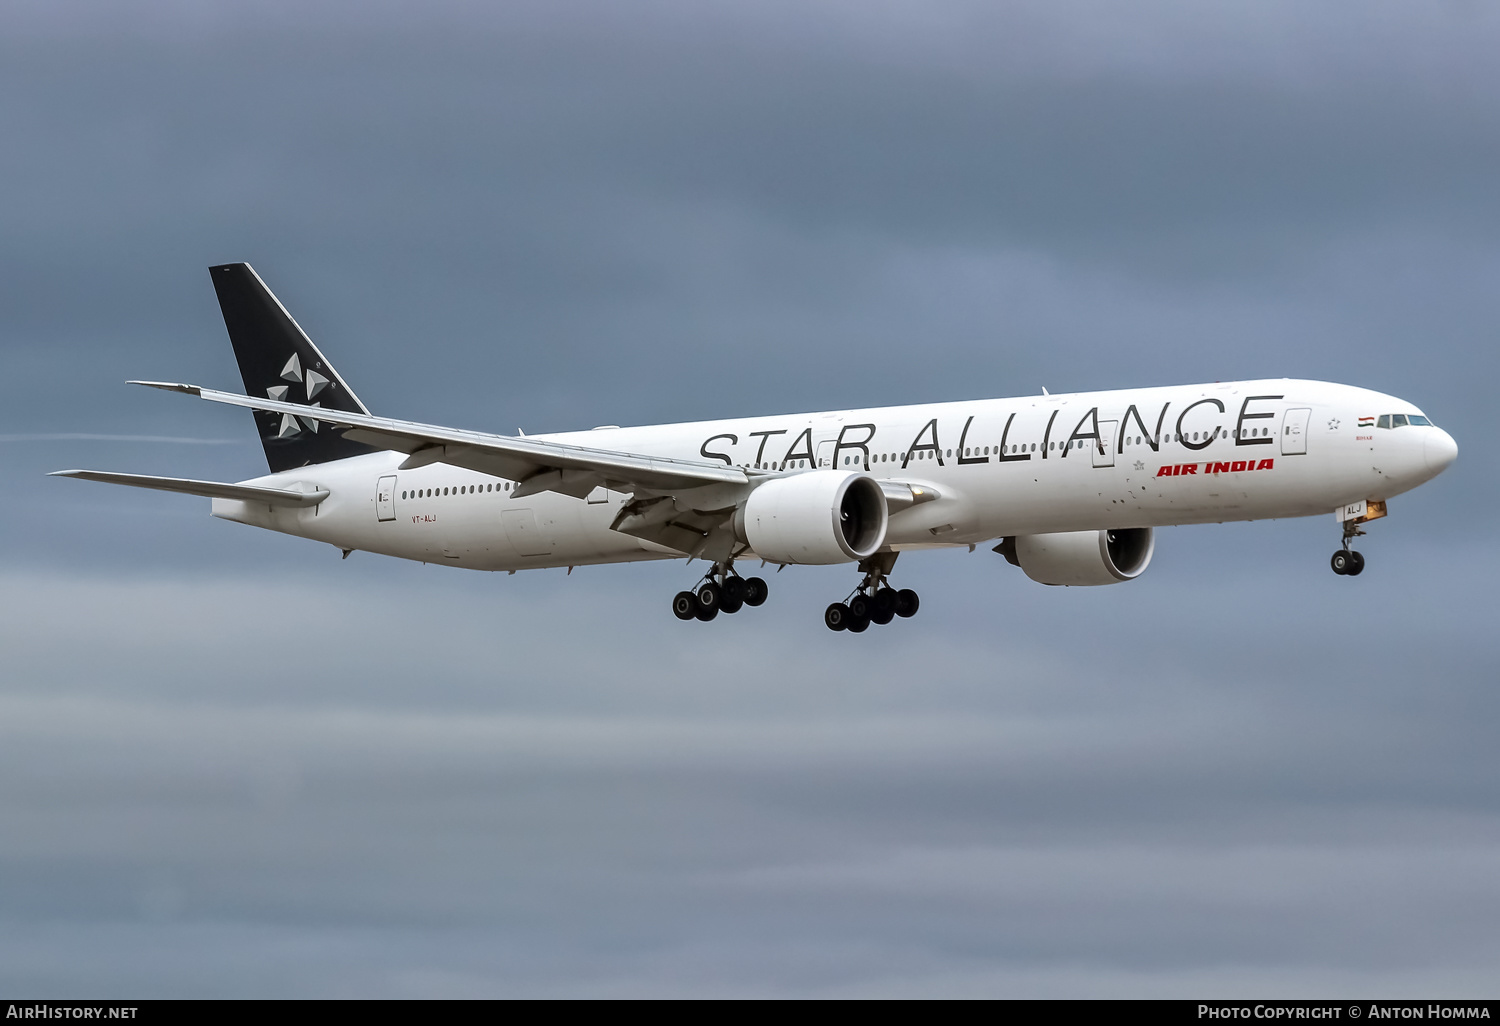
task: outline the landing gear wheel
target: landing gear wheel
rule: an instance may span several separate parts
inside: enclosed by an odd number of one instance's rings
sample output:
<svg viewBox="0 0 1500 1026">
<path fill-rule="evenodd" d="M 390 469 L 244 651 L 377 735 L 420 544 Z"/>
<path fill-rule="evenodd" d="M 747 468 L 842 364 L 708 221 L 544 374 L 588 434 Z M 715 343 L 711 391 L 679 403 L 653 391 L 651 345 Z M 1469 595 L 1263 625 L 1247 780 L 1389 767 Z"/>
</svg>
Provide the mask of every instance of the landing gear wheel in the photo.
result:
<svg viewBox="0 0 1500 1026">
<path fill-rule="evenodd" d="M 1338 575 L 1346 575 L 1350 573 L 1350 568 L 1352 564 L 1351 553 L 1342 549 L 1335 552 L 1330 560 L 1330 565 L 1334 573 Z"/>
<path fill-rule="evenodd" d="M 696 598 L 692 592 L 684 591 L 675 595 L 672 603 L 673 613 L 679 619 L 685 621 L 695 619 L 698 606 Z"/>
<path fill-rule="evenodd" d="M 846 629 L 852 633 L 861 633 L 868 629 L 871 622 L 867 617 L 859 617 L 851 615 Z"/>
<path fill-rule="evenodd" d="M 727 608 L 732 601 L 737 606 L 745 601 L 748 589 L 747 584 L 743 579 L 736 576 L 727 576 L 723 582 L 722 587 L 723 598 L 726 612 L 732 611 Z"/>
<path fill-rule="evenodd" d="M 873 623 L 883 625 L 889 624 L 896 614 L 899 602 L 897 592 L 891 588 L 883 587 L 876 592 L 873 598 L 870 617 Z"/>
<path fill-rule="evenodd" d="M 916 592 L 910 589 L 901 589 L 897 594 L 896 615 L 906 619 L 912 616 L 919 610 L 920 601 Z"/>
<path fill-rule="evenodd" d="M 873 607 L 872 599 L 860 593 L 849 601 L 848 606 L 852 619 L 869 621 L 872 617 Z"/>
<path fill-rule="evenodd" d="M 733 614 L 739 611 L 744 604 L 743 598 L 730 596 L 727 589 L 721 598 L 720 607 L 721 611 L 727 614 Z"/>
<path fill-rule="evenodd" d="M 842 603 L 834 603 L 826 608 L 824 618 L 825 624 L 830 630 L 839 631 L 847 629 L 850 621 L 850 612 L 849 607 Z"/>
<path fill-rule="evenodd" d="M 695 604 L 695 615 L 698 620 L 705 622 L 713 620 L 719 613 L 719 606 L 710 606 L 706 607 L 700 604 Z"/>
<path fill-rule="evenodd" d="M 1364 568 L 1365 564 L 1365 560 L 1362 554 L 1356 551 L 1351 551 L 1348 553 L 1349 559 L 1349 565 L 1345 572 L 1349 576 L 1356 576 L 1360 574 Z"/>
<path fill-rule="evenodd" d="M 697 603 L 700 609 L 712 609 L 716 613 L 720 607 L 723 599 L 723 592 L 720 586 L 711 580 L 699 585 L 695 594 Z"/>
<path fill-rule="evenodd" d="M 746 591 L 744 599 L 745 604 L 754 607 L 758 607 L 766 601 L 768 594 L 768 587 L 765 581 L 757 576 L 745 581 Z"/>
</svg>

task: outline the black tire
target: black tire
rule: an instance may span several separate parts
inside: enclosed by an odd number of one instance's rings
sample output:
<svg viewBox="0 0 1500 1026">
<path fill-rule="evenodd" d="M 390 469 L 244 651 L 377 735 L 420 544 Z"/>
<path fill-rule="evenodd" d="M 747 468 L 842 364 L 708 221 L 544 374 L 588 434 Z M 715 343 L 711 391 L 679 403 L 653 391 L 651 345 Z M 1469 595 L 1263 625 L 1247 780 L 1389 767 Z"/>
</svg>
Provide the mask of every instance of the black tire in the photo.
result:
<svg viewBox="0 0 1500 1026">
<path fill-rule="evenodd" d="M 730 601 L 736 602 L 736 609 L 745 601 L 748 590 L 746 582 L 741 578 L 734 576 L 727 576 L 723 583 L 722 590 L 727 613 L 733 611 L 726 608 Z"/>
<path fill-rule="evenodd" d="M 739 611 L 744 605 L 743 598 L 736 597 L 732 597 L 726 592 L 721 598 L 719 609 L 726 614 L 733 614 Z"/>
<path fill-rule="evenodd" d="M 692 592 L 684 591 L 675 595 L 672 604 L 674 615 L 679 619 L 685 621 L 695 619 L 698 606 L 696 598 Z"/>
<path fill-rule="evenodd" d="M 870 597 L 863 594 L 858 594 L 848 602 L 848 606 L 852 618 L 869 621 L 873 610 L 873 603 Z"/>
<path fill-rule="evenodd" d="M 881 625 L 889 624 L 896 614 L 899 600 L 895 591 L 887 587 L 879 589 L 874 596 L 871 616 L 872 622 Z"/>
<path fill-rule="evenodd" d="M 850 617 L 849 607 L 841 603 L 834 603 L 827 607 L 824 618 L 825 624 L 830 630 L 839 631 L 847 629 Z"/>
<path fill-rule="evenodd" d="M 706 581 L 698 586 L 695 592 L 696 601 L 701 609 L 712 609 L 716 611 L 720 608 L 723 597 L 722 589 L 716 582 Z"/>
<path fill-rule="evenodd" d="M 700 604 L 695 604 L 695 615 L 697 619 L 704 622 L 708 622 L 714 619 L 719 613 L 719 606 L 714 606 L 706 607 Z"/>
<path fill-rule="evenodd" d="M 757 576 L 746 581 L 746 588 L 745 603 L 750 606 L 757 607 L 764 603 L 768 596 L 768 587 L 765 581 Z"/>
<path fill-rule="evenodd" d="M 1362 554 L 1356 551 L 1351 551 L 1349 554 L 1350 560 L 1348 568 L 1345 573 L 1349 576 L 1357 576 L 1363 571 L 1365 564 L 1365 560 Z"/>
<path fill-rule="evenodd" d="M 847 628 L 851 633 L 862 633 L 869 627 L 871 622 L 868 618 L 862 617 L 856 617 L 851 615 Z"/>
<path fill-rule="evenodd" d="M 1350 554 L 1344 550 L 1337 550 L 1330 559 L 1330 564 L 1334 573 L 1338 575 L 1344 575 L 1348 574 L 1351 563 Z"/>
<path fill-rule="evenodd" d="M 897 594 L 897 601 L 896 614 L 904 619 L 915 615 L 921 603 L 916 592 L 910 589 L 902 589 Z"/>
</svg>

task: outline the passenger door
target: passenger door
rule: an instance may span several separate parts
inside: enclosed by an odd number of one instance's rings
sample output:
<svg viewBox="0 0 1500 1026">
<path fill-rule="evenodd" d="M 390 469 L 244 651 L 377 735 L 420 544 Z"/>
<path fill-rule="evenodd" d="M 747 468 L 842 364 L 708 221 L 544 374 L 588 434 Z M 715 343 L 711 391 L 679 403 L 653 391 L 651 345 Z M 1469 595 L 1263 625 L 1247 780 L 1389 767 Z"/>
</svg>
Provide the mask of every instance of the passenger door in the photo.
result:
<svg viewBox="0 0 1500 1026">
<path fill-rule="evenodd" d="M 1112 421 L 1098 421 L 1098 428 L 1100 437 L 1098 445 L 1091 446 L 1092 450 L 1093 466 L 1097 468 L 1114 466 L 1115 454 L 1115 444 L 1117 436 L 1118 422 Z"/>
<path fill-rule="evenodd" d="M 832 467 L 833 452 L 835 447 L 835 440 L 829 439 L 819 443 L 817 447 L 817 467 L 821 469 L 828 469 Z"/>
<path fill-rule="evenodd" d="M 1283 427 L 1281 441 L 1281 455 L 1306 454 L 1306 436 L 1311 413 L 1309 408 L 1288 409 L 1283 419 Z"/>
<path fill-rule="evenodd" d="M 377 521 L 382 522 L 395 520 L 394 501 L 397 480 L 397 476 L 387 476 L 379 478 L 377 486 Z"/>
</svg>

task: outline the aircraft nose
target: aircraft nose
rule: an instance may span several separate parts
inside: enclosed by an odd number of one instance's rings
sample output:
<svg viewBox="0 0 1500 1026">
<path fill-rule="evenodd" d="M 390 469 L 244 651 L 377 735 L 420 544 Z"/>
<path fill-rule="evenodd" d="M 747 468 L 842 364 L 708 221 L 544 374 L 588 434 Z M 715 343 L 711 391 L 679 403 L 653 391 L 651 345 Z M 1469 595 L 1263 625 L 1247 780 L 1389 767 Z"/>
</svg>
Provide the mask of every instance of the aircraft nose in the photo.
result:
<svg viewBox="0 0 1500 1026">
<path fill-rule="evenodd" d="M 1424 443 L 1424 458 L 1429 469 L 1434 473 L 1440 472 L 1453 462 L 1457 455 L 1458 449 L 1456 442 L 1447 432 L 1440 429 L 1433 429 Z"/>
</svg>

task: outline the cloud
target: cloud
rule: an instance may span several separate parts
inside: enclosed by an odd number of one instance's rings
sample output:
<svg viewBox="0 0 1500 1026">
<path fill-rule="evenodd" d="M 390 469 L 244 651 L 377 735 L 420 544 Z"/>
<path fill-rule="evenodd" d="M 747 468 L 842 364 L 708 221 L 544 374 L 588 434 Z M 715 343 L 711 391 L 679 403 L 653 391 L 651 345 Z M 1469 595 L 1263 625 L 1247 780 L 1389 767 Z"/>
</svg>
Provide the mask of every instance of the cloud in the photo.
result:
<svg viewBox="0 0 1500 1026">
<path fill-rule="evenodd" d="M 1379 647 L 1393 628 L 1380 613 L 1328 651 L 1329 617 L 1268 606 L 1242 573 L 1195 596 L 1175 579 L 1126 594 L 1042 592 L 1005 577 L 1006 593 L 1043 600 L 983 606 L 988 574 L 932 600 L 917 620 L 849 646 L 810 616 L 829 575 L 775 582 L 772 606 L 705 630 L 667 620 L 635 599 L 663 589 L 662 567 L 516 578 L 377 573 L 342 585 L 266 577 L 201 581 L 9 576 L 3 582 L 8 687 L 0 701 L 0 800 L 10 829 L 0 850 L 0 908 L 41 940 L 7 970 L 18 982 L 118 981 L 127 993 L 435 994 L 664 993 L 1178 993 L 1190 982 L 1325 994 L 1350 981 L 1382 993 L 1412 993 L 1436 979 L 1471 988 L 1487 964 L 1484 926 L 1493 916 L 1493 764 L 1483 724 L 1494 663 L 1415 670 L 1424 654 Z M 555 643 L 565 612 L 588 630 L 589 645 Z M 1177 604 L 1171 631 L 1143 630 L 1143 613 Z M 133 955 L 105 954 L 107 938 L 128 938 Z M 101 951 L 81 964 L 65 937 Z M 1163 639 L 1196 638 L 1161 661 Z M 1217 607 L 1236 594 L 1260 614 Z M 187 973 L 171 952 L 198 946 Z M 1478 711 L 1473 730 L 1444 710 Z M 391 597 L 399 598 L 401 630 L 389 630 Z"/>
<path fill-rule="evenodd" d="M 246 440 L 146 435 L 129 435 L 68 432 L 48 434 L 16 434 L 0 435 L 0 443 L 22 443 L 56 441 L 117 441 L 121 442 L 208 445 L 235 445 L 246 444 Z"/>
</svg>

